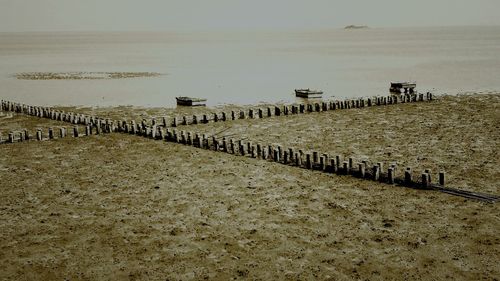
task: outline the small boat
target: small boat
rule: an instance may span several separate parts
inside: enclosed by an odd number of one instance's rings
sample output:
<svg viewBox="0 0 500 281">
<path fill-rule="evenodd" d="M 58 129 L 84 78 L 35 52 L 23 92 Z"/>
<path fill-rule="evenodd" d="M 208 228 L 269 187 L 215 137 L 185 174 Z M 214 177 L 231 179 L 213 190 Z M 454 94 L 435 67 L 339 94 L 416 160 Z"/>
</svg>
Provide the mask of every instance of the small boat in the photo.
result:
<svg viewBox="0 0 500 281">
<path fill-rule="evenodd" d="M 391 81 L 390 92 L 397 93 L 401 93 L 402 89 L 404 92 L 405 93 L 414 93 L 416 86 L 416 82 L 410 82 L 404 81 L 406 82 L 392 82 Z"/>
<path fill-rule="evenodd" d="M 184 106 L 206 106 L 206 103 L 207 99 L 198 98 L 186 97 L 176 97 L 177 105 Z"/>
<path fill-rule="evenodd" d="M 297 97 L 308 98 L 321 98 L 321 97 L 323 93 L 322 91 L 310 90 L 309 88 L 307 89 L 295 89 L 295 93 Z"/>
</svg>

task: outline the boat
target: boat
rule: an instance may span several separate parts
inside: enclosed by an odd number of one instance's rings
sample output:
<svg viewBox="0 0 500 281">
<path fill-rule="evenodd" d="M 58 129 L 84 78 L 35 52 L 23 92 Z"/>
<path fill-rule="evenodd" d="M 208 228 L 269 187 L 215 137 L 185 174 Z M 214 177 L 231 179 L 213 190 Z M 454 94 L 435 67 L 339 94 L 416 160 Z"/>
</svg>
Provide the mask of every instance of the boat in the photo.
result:
<svg viewBox="0 0 500 281">
<path fill-rule="evenodd" d="M 404 93 L 414 93 L 416 86 L 416 82 L 409 82 L 405 81 L 403 82 L 392 82 L 391 81 L 390 92 L 397 93 L 401 93 L 402 90 L 404 90 Z"/>
<path fill-rule="evenodd" d="M 323 93 L 322 91 L 311 90 L 308 88 L 306 89 L 295 89 L 295 93 L 297 97 L 308 98 L 321 98 L 321 97 Z"/>
<path fill-rule="evenodd" d="M 188 97 L 176 97 L 177 105 L 184 106 L 206 106 L 206 103 L 207 99 L 198 98 Z"/>
</svg>

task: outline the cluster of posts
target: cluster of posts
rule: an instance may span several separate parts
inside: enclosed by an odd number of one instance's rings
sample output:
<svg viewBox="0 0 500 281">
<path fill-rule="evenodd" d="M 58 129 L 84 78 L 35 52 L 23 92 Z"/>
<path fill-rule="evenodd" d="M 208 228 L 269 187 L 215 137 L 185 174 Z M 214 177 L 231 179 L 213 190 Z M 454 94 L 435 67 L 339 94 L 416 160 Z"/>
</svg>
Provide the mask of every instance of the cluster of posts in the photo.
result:
<svg viewBox="0 0 500 281">
<path fill-rule="evenodd" d="M 117 122 L 112 120 L 55 110 L 47 107 L 32 106 L 1 100 L 1 110 L 16 112 L 38 117 L 67 122 L 76 125 L 80 124 L 85 126 L 84 135 L 118 132 L 132 134 L 169 142 L 173 142 L 205 149 L 265 160 L 306 169 L 314 170 L 342 175 L 348 175 L 364 179 L 412 187 L 420 187 L 429 188 L 432 184 L 430 170 L 425 170 L 418 179 L 414 179 L 412 168 L 399 169 L 396 164 L 390 164 L 385 170 L 383 163 L 379 162 L 372 166 L 365 160 L 357 163 L 352 157 L 343 159 L 341 155 L 332 156 L 314 151 L 305 153 L 302 149 L 284 148 L 279 145 L 266 145 L 249 141 L 221 138 L 172 128 L 180 125 L 203 124 L 214 122 L 242 119 L 261 119 L 267 117 L 300 114 L 333 110 L 370 107 L 433 100 L 432 93 L 422 94 L 408 94 L 392 95 L 386 97 L 364 98 L 340 101 L 287 105 L 253 109 L 238 112 L 205 114 L 200 118 L 196 115 L 190 116 L 183 116 L 181 120 L 175 116 L 171 123 L 164 116 L 161 123 L 157 123 L 156 118 L 152 118 L 151 125 L 145 120 L 138 124 L 134 121 L 125 121 Z M 33 139 L 40 140 L 62 138 L 67 136 L 66 127 L 60 127 L 58 137 L 56 137 L 53 128 L 49 128 L 45 136 L 40 128 L 32 135 L 26 130 L 9 133 L 8 139 L 2 140 L 0 135 L 0 142 L 7 142 L 11 143 Z M 439 186 L 445 186 L 445 172 L 440 172 L 438 178 Z M 79 137 L 81 134 L 78 126 L 73 126 L 72 137 Z"/>
</svg>

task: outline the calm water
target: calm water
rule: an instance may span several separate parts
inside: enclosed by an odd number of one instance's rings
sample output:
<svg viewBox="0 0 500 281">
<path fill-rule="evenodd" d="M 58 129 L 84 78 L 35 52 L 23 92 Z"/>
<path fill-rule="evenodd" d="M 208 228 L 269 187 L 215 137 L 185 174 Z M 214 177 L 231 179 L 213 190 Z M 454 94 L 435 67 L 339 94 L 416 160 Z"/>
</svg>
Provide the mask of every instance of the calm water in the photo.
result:
<svg viewBox="0 0 500 281">
<path fill-rule="evenodd" d="M 325 98 L 375 95 L 387 93 L 390 80 L 417 80 L 419 91 L 434 90 L 440 93 L 456 93 L 466 91 L 500 90 L 500 27 L 459 27 L 451 28 L 337 30 L 302 32 L 190 33 L 0 33 L 0 98 L 41 105 L 102 105 L 175 106 L 175 96 L 183 95 L 209 98 L 209 106 L 227 103 L 250 104 L 260 102 L 295 101 L 292 89 L 306 87 L 325 90 Z M 96 72 L 158 72 L 166 74 L 160 77 L 111 80 L 31 81 L 15 79 L 12 75 L 18 72 L 77 72 L 81 71 Z"/>
</svg>

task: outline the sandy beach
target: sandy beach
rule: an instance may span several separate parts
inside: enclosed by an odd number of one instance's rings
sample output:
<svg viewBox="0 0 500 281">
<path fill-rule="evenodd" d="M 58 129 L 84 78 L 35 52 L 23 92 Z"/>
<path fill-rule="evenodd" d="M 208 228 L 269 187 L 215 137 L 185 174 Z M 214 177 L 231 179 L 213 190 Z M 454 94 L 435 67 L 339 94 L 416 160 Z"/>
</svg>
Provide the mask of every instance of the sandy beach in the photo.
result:
<svg viewBox="0 0 500 281">
<path fill-rule="evenodd" d="M 416 190 L 302 169 L 266 161 L 221 153 L 129 135 L 116 133 L 82 138 L 0 145 L 0 176 L 2 188 L 0 241 L 0 280 L 96 280 L 117 279 L 140 280 L 217 280 L 240 279 L 263 280 L 446 280 L 496 280 L 500 274 L 500 212 L 498 206 L 432 191 Z M 211 133 L 223 130 L 226 135 L 236 134 L 256 142 L 279 144 L 329 153 L 355 156 L 358 161 L 365 159 L 413 167 L 417 172 L 429 167 L 433 172 L 445 170 L 449 186 L 499 195 L 499 160 L 500 93 L 442 96 L 432 102 L 306 114 L 302 115 L 185 126 L 186 130 Z M 4 115 L 0 119 L 2 133 L 19 128 L 63 126 L 67 123 L 16 115 L 8 118 Z M 122 107 L 98 109 L 101 115 L 140 119 L 169 114 L 169 110 Z M 191 109 L 198 114 L 212 110 L 206 109 Z M 80 108 L 81 113 L 97 110 Z"/>
</svg>

